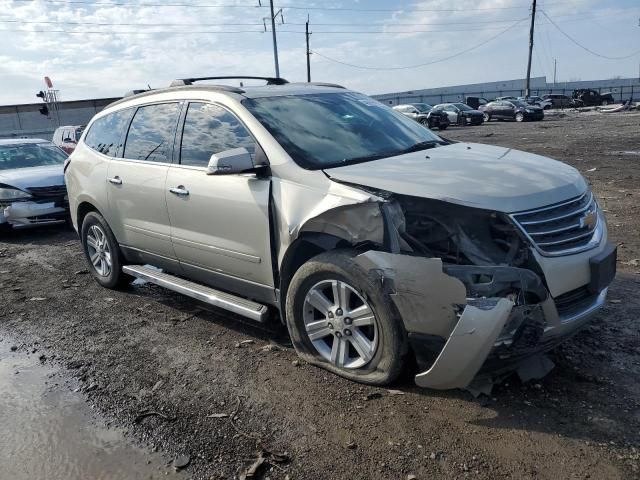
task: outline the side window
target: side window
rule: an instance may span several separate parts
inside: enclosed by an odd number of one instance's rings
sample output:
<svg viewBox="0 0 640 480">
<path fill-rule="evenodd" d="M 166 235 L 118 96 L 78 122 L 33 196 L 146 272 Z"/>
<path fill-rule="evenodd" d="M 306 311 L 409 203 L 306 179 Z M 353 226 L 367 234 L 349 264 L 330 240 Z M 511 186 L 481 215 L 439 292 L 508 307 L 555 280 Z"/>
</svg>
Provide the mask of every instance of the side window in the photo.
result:
<svg viewBox="0 0 640 480">
<path fill-rule="evenodd" d="M 178 103 L 169 103 L 167 104 L 156 104 L 139 107 L 134 116 L 130 125 L 125 144 L 123 157 L 128 159 L 170 163 L 175 131 L 180 108 Z"/>
<path fill-rule="evenodd" d="M 116 157 L 122 148 L 122 140 L 132 113 L 132 109 L 125 109 L 109 114 L 96 120 L 91 126 L 83 142 L 91 148 L 105 155 Z"/>
<path fill-rule="evenodd" d="M 255 141 L 246 129 L 235 116 L 223 108 L 212 104 L 194 102 L 189 104 L 184 123 L 181 145 L 180 163 L 183 165 L 207 167 L 211 155 L 227 150 L 242 147 L 246 148 L 253 156 L 255 152 Z"/>
</svg>

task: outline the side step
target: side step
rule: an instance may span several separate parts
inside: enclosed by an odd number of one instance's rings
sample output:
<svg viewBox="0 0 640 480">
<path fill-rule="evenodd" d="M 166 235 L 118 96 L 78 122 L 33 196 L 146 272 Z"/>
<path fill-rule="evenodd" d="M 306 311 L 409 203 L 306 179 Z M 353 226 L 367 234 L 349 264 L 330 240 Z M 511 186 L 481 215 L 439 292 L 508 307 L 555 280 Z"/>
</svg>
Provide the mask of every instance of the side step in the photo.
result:
<svg viewBox="0 0 640 480">
<path fill-rule="evenodd" d="M 122 267 L 124 273 L 137 277 L 163 287 L 209 304 L 246 317 L 259 322 L 263 322 L 267 320 L 268 310 L 266 306 L 255 302 L 196 283 L 140 265 L 126 265 Z"/>
</svg>

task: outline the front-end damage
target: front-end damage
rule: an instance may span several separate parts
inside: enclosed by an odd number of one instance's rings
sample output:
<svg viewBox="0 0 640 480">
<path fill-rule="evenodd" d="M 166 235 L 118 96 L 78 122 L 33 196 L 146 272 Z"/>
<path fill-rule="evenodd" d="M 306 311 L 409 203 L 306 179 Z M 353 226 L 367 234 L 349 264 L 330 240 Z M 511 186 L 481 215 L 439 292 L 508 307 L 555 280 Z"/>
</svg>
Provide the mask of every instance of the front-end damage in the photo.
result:
<svg viewBox="0 0 640 480">
<path fill-rule="evenodd" d="M 525 360 L 556 345 L 589 320 L 605 300 L 606 288 L 591 297 L 592 303 L 568 315 L 560 314 L 549 292 L 544 274 L 526 240 L 505 214 L 443 201 L 399 195 L 383 191 L 360 188 L 370 195 L 364 199 L 347 201 L 308 216 L 287 239 L 309 232 L 325 233 L 339 238 L 358 251 L 356 262 L 386 290 L 402 320 L 420 372 L 415 378 L 418 385 L 436 389 L 467 388 L 479 373 L 513 371 Z"/>
<path fill-rule="evenodd" d="M 22 228 L 43 225 L 64 223 L 67 209 L 54 201 L 39 202 L 33 201 L 15 201 L 15 202 L 4 204 L 0 204 L 0 224 L 7 224 L 14 228 Z"/>
</svg>

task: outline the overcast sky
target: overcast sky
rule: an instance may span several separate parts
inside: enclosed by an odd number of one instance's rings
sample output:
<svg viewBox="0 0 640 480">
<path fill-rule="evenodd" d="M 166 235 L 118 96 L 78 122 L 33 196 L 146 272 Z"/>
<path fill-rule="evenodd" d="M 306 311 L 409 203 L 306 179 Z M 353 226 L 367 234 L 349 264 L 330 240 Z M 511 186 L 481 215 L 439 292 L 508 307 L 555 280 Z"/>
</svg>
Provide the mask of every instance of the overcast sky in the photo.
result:
<svg viewBox="0 0 640 480">
<path fill-rule="evenodd" d="M 270 12 L 253 0 L 0 0 L 0 104 L 36 102 L 35 93 L 44 87 L 43 76 L 50 75 L 63 100 L 120 96 L 130 89 L 166 86 L 173 78 L 214 75 L 274 75 L 271 33 L 263 33 L 262 21 Z M 277 25 L 281 75 L 291 81 L 306 80 L 304 24 L 309 13 L 311 24 L 311 49 L 318 52 L 312 56 L 312 80 L 339 83 L 369 94 L 478 82 L 522 78 L 526 70 L 530 6 L 528 0 L 324 0 L 276 0 L 276 8 L 283 7 L 285 25 Z M 640 76 L 640 0 L 538 0 L 538 5 L 565 33 L 596 54 L 617 57 L 638 53 L 624 60 L 608 60 L 587 52 L 563 35 L 539 11 L 537 19 L 532 75 L 553 77 L 553 58 L 557 59 L 558 81 Z M 360 69 L 331 61 L 324 57 L 364 67 L 385 68 L 431 63 L 422 67 L 391 70 Z M 453 56 L 450 60 L 432 63 Z"/>
</svg>

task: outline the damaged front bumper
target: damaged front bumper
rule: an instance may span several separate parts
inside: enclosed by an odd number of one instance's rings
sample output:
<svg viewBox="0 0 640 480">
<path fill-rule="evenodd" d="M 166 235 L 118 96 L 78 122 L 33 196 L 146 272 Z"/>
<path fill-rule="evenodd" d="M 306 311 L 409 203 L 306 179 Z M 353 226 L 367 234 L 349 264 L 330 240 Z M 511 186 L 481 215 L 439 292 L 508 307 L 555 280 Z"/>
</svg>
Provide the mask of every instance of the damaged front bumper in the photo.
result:
<svg viewBox="0 0 640 480">
<path fill-rule="evenodd" d="M 554 299 L 538 275 L 530 270 L 507 266 L 485 267 L 456 265 L 444 267 L 440 259 L 373 251 L 368 251 L 356 257 L 358 262 L 382 287 L 391 298 L 402 320 L 419 367 L 423 371 L 414 377 L 417 385 L 435 389 L 467 388 L 480 371 L 496 373 L 514 370 L 520 362 L 536 354 L 552 348 L 576 332 L 590 320 L 606 300 L 607 288 L 615 272 L 615 249 L 610 253 L 613 257 L 613 271 L 595 285 L 586 286 Z"/>
<path fill-rule="evenodd" d="M 44 225 L 57 224 L 65 222 L 68 212 L 68 205 L 65 200 L 39 201 L 18 201 L 8 204 L 0 204 L 0 224 L 6 224 L 10 225 L 14 228 L 24 228 Z"/>
</svg>

